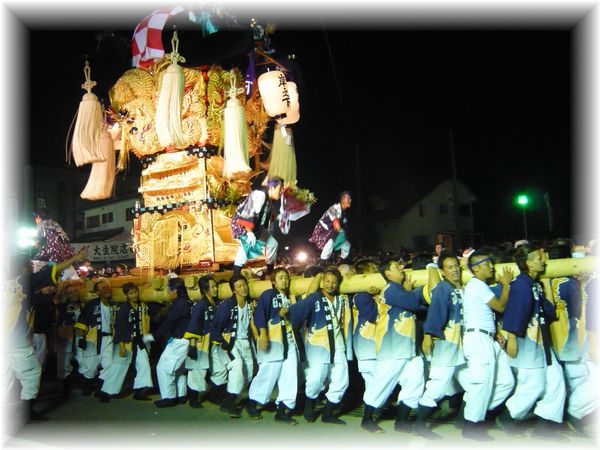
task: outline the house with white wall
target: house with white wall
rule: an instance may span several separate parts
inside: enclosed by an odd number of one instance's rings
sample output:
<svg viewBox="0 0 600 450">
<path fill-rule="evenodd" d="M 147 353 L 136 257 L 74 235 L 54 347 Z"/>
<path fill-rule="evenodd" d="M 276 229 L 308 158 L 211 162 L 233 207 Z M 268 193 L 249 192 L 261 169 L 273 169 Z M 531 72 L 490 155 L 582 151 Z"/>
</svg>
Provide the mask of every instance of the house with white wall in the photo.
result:
<svg viewBox="0 0 600 450">
<path fill-rule="evenodd" d="M 464 247 L 478 245 L 481 241 L 482 237 L 480 233 L 476 233 L 473 217 L 473 204 L 477 200 L 473 193 L 460 181 L 456 181 L 456 190 L 457 202 L 454 201 L 454 184 L 451 179 L 447 179 L 436 185 L 411 186 L 407 188 L 393 201 L 378 202 L 371 205 L 370 221 L 374 235 L 374 242 L 378 248 L 397 252 L 401 248 L 407 248 L 418 251 L 431 251 L 436 242 L 443 242 L 445 248 L 455 248 L 454 236 L 457 229 L 460 236 L 460 246 Z"/>
</svg>

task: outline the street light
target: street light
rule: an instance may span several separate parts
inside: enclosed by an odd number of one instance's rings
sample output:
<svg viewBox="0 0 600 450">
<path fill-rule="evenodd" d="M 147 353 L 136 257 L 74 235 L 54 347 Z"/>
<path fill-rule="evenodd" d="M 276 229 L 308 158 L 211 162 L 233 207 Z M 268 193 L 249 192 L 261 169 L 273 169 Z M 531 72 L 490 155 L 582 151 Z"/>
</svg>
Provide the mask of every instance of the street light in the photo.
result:
<svg viewBox="0 0 600 450">
<path fill-rule="evenodd" d="M 529 202 L 529 199 L 527 195 L 523 194 L 519 195 L 518 194 L 517 201 L 517 202 L 522 208 L 525 237 L 526 241 L 528 238 L 527 231 L 526 216 L 525 211 L 526 207 Z"/>
</svg>

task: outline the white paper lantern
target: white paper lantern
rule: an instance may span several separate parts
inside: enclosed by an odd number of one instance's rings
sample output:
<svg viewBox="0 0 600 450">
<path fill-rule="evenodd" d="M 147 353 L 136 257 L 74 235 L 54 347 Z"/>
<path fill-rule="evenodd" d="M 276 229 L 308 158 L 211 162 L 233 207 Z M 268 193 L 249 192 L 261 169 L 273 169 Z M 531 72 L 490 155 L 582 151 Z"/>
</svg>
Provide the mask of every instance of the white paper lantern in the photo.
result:
<svg viewBox="0 0 600 450">
<path fill-rule="evenodd" d="M 290 125 L 295 123 L 299 121 L 300 116 L 299 103 L 299 97 L 296 83 L 289 81 L 288 80 L 287 84 L 290 100 L 290 106 L 289 110 L 286 114 L 286 117 L 277 120 L 278 123 L 286 125 Z"/>
<path fill-rule="evenodd" d="M 268 115 L 277 119 L 285 117 L 291 106 L 290 96 L 285 75 L 282 71 L 268 71 L 259 76 L 258 81 L 258 86 L 264 107 Z"/>
</svg>

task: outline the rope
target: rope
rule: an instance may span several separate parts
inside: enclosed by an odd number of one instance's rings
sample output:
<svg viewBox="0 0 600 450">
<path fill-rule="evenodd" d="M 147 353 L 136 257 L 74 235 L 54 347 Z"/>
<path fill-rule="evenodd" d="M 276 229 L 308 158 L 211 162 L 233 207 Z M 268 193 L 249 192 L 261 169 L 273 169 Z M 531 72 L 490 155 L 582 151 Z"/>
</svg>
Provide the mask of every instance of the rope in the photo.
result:
<svg viewBox="0 0 600 450">
<path fill-rule="evenodd" d="M 179 40 L 177 36 L 177 31 L 175 31 L 173 35 L 173 37 L 171 41 L 172 48 L 172 52 L 166 55 L 171 61 L 172 64 L 177 65 L 178 62 L 183 63 L 185 63 L 185 58 L 181 56 L 178 52 L 179 42 Z"/>
<path fill-rule="evenodd" d="M 86 81 L 81 86 L 81 88 L 87 90 L 87 93 L 91 93 L 91 89 L 97 84 L 96 82 L 91 80 L 91 68 L 88 61 L 86 60 L 84 68 L 84 73 L 85 79 Z"/>
<path fill-rule="evenodd" d="M 231 83 L 229 91 L 229 98 L 233 99 L 234 98 L 235 98 L 240 94 L 244 92 L 244 88 L 237 88 L 237 77 L 234 69 L 233 68 L 230 72 L 230 83 Z"/>
</svg>

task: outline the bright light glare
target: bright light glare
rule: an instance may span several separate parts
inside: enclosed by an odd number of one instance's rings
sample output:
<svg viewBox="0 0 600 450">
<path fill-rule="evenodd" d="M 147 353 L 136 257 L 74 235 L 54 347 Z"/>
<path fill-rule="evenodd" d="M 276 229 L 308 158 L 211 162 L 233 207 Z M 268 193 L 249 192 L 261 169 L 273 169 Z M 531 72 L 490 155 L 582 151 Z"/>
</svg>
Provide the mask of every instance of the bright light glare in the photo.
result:
<svg viewBox="0 0 600 450">
<path fill-rule="evenodd" d="M 283 248 L 287 251 L 291 248 L 288 246 L 286 246 Z"/>
<path fill-rule="evenodd" d="M 308 256 L 306 252 L 300 251 L 296 256 L 296 260 L 301 263 L 306 262 L 308 258 Z"/>
<path fill-rule="evenodd" d="M 525 195 L 519 195 L 517 199 L 517 203 L 520 205 L 524 206 L 528 204 L 528 197 Z"/>
<path fill-rule="evenodd" d="M 26 238 L 31 238 L 36 236 L 37 232 L 38 231 L 34 228 L 28 227 L 23 227 L 18 230 L 18 233 L 19 237 Z"/>
<path fill-rule="evenodd" d="M 18 241 L 18 246 L 24 248 L 31 247 L 35 245 L 35 241 L 31 239 L 24 237 L 20 237 Z"/>
</svg>

